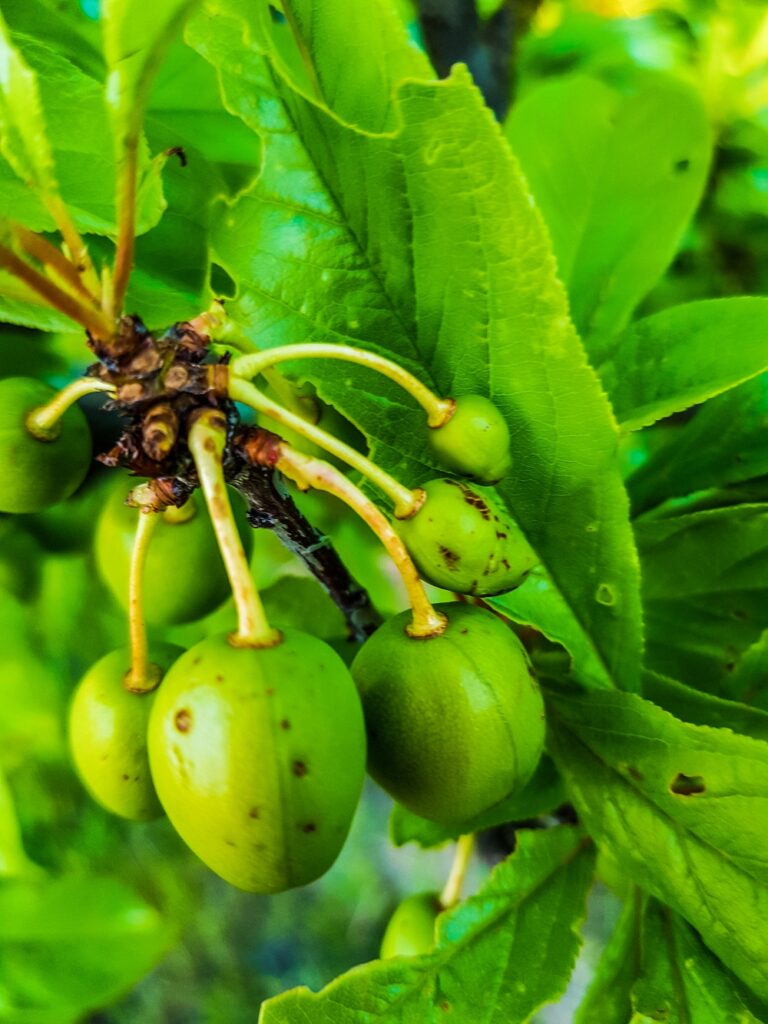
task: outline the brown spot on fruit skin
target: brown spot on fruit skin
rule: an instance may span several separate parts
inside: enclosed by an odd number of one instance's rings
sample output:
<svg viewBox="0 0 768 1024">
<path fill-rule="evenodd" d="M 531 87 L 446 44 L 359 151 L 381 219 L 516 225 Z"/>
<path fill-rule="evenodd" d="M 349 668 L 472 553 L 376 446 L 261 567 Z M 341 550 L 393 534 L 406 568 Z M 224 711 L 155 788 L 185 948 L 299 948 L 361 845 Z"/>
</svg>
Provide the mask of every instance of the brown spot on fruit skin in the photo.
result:
<svg viewBox="0 0 768 1024">
<path fill-rule="evenodd" d="M 312 833 L 316 831 L 316 825 L 313 823 L 308 823 L 303 826 L 302 831 L 307 834 Z"/>
<path fill-rule="evenodd" d="M 224 679 L 223 675 L 219 674 L 215 676 L 215 679 L 217 683 L 223 683 Z"/>
<path fill-rule="evenodd" d="M 283 719 L 280 723 L 280 728 L 284 730 L 291 730 L 291 724 L 289 720 Z"/>
<path fill-rule="evenodd" d="M 259 807 L 252 807 L 249 812 L 249 817 L 252 819 L 259 819 L 260 815 Z"/>
<path fill-rule="evenodd" d="M 491 510 L 481 496 L 467 488 L 464 488 L 462 493 L 466 503 L 480 512 L 481 517 L 487 521 L 491 519 Z"/>
<path fill-rule="evenodd" d="M 448 548 L 442 545 L 440 545 L 438 549 L 441 556 L 448 567 L 454 569 L 460 560 L 460 556 Z"/>
<path fill-rule="evenodd" d="M 264 691 L 267 696 L 272 696 L 274 693 L 274 688 L 271 687 L 267 688 Z"/>
<path fill-rule="evenodd" d="M 292 765 L 292 771 L 294 775 L 298 777 L 302 777 L 306 775 L 308 771 L 306 764 L 302 761 L 298 760 L 295 760 Z"/>
<path fill-rule="evenodd" d="M 130 777 L 128 774 L 124 773 L 122 776 L 122 777 L 124 781 L 128 781 Z"/>
<path fill-rule="evenodd" d="M 192 726 L 192 717 L 191 712 L 187 709 L 180 709 L 176 714 L 174 718 L 174 724 L 176 729 L 180 732 L 185 733 L 189 732 Z"/>
</svg>

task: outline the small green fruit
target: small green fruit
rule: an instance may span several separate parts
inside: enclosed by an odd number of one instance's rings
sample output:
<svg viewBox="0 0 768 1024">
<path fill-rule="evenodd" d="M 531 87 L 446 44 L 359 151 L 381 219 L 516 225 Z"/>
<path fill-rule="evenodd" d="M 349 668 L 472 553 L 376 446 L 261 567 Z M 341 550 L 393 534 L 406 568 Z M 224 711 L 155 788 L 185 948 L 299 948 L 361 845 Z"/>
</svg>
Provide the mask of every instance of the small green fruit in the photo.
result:
<svg viewBox="0 0 768 1024">
<path fill-rule="evenodd" d="M 481 395 L 469 394 L 456 399 L 453 412 L 449 420 L 441 426 L 430 430 L 429 443 L 434 456 L 442 466 L 463 476 L 469 476 L 483 483 L 490 484 L 498 482 L 509 472 L 512 464 L 509 429 L 504 418 L 496 406 L 487 398 Z"/>
<path fill-rule="evenodd" d="M 365 767 L 365 732 L 360 702 L 348 669 L 328 644 L 300 631 L 287 629 L 278 645 L 261 649 L 233 647 L 226 635 L 210 636 L 183 655 L 163 680 L 149 723 L 149 752 L 153 778 L 166 813 L 184 841 L 215 872 L 235 886 L 250 892 L 274 893 L 312 882 L 332 865 L 344 844 L 361 792 Z"/>
<path fill-rule="evenodd" d="M 131 820 L 153 820 L 164 812 L 157 798 L 150 774 L 147 751 L 147 726 L 156 691 L 140 695 L 131 693 L 124 687 L 124 678 L 130 667 L 131 653 L 128 647 L 111 652 L 94 664 L 83 677 L 75 692 L 69 715 L 69 736 L 71 752 L 79 775 L 95 800 L 112 813 Z M 182 650 L 167 644 L 155 644 L 150 651 L 150 660 L 165 671 L 176 659 Z"/>
<path fill-rule="evenodd" d="M 475 607 L 456 603 L 436 606 L 449 618 L 444 635 L 427 639 L 413 639 L 405 632 L 411 616 L 406 612 L 386 622 L 363 644 L 351 668 L 361 696 L 368 735 L 368 770 L 375 780 L 406 808 L 428 819 L 447 824 L 469 820 L 522 788 L 534 772 L 543 751 L 545 728 L 543 700 L 524 648 L 512 631 L 491 613 Z"/>
<path fill-rule="evenodd" d="M 491 495 L 475 487 L 471 488 L 462 482 L 440 478 L 424 485 L 426 500 L 418 512 L 410 518 L 399 522 L 397 528 L 422 577 L 433 585 L 467 595 L 486 596 L 508 592 L 521 584 L 538 561 L 518 526 L 494 506 Z"/>
<path fill-rule="evenodd" d="M 437 893 L 425 892 L 409 896 L 398 905 L 389 921 L 381 943 L 380 956 L 384 959 L 399 956 L 415 956 L 432 951 L 435 939 L 435 922 L 442 909 Z"/>
<path fill-rule="evenodd" d="M 196 621 L 214 610 L 230 593 L 229 583 L 205 503 L 198 491 L 190 499 L 191 518 L 180 520 L 161 514 L 150 541 L 145 565 L 144 588 L 145 618 L 150 624 L 173 625 Z M 98 520 L 95 543 L 96 561 L 100 576 L 123 608 L 127 609 L 130 563 L 139 511 L 124 504 L 129 488 L 123 483 L 113 491 Z M 246 552 L 250 552 L 252 540 L 239 497 L 234 495 L 233 505 L 239 518 L 239 530 Z"/>
<path fill-rule="evenodd" d="M 71 406 L 58 422 L 58 436 L 52 440 L 39 440 L 26 428 L 28 414 L 53 399 L 56 391 L 34 378 L 12 377 L 0 381 L 0 511 L 14 513 L 35 512 L 68 498 L 85 478 L 91 458 L 91 435 L 85 416 L 77 406 Z"/>
</svg>

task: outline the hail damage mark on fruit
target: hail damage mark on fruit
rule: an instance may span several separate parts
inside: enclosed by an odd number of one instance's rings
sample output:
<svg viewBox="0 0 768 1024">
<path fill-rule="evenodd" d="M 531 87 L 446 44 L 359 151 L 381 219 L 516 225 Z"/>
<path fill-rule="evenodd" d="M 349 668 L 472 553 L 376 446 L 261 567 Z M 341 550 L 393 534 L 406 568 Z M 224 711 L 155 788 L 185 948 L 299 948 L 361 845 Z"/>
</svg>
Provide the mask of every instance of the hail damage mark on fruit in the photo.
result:
<svg viewBox="0 0 768 1024">
<path fill-rule="evenodd" d="M 174 717 L 174 724 L 176 729 L 180 732 L 185 733 L 189 732 L 192 726 L 192 714 L 188 709 L 184 708 L 179 710 Z"/>
<path fill-rule="evenodd" d="M 706 785 L 703 777 L 698 775 L 688 776 L 680 771 L 675 778 L 669 784 L 670 791 L 675 794 L 686 797 L 703 793 L 706 791 Z"/>
</svg>

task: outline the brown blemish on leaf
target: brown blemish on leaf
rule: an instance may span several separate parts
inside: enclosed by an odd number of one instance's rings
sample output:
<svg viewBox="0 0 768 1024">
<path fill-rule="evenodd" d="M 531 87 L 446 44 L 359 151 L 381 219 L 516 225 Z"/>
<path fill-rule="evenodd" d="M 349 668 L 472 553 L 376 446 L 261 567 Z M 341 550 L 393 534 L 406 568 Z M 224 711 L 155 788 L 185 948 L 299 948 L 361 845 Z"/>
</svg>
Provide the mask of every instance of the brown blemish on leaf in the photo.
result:
<svg viewBox="0 0 768 1024">
<path fill-rule="evenodd" d="M 192 726 L 192 717 L 191 712 L 187 709 L 181 709 L 175 714 L 174 722 L 175 728 L 180 732 L 185 733 L 189 732 Z"/>
<path fill-rule="evenodd" d="M 690 796 L 700 794 L 706 792 L 706 785 L 703 776 L 688 776 L 680 771 L 670 783 L 669 787 L 671 792 L 677 795 L 686 796 Z"/>
</svg>

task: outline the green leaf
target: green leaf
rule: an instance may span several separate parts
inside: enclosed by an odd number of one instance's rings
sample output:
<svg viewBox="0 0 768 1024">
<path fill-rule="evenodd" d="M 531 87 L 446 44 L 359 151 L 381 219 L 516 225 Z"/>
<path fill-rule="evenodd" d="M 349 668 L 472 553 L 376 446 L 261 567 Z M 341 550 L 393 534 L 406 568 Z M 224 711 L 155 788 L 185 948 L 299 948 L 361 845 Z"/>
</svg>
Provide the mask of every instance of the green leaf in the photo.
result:
<svg viewBox="0 0 768 1024">
<path fill-rule="evenodd" d="M 667 499 L 686 495 L 698 490 L 738 483 L 768 473 L 768 446 L 765 442 L 768 423 L 768 374 L 761 375 L 707 402 L 684 427 L 676 429 L 672 437 L 629 477 L 627 484 L 634 510 L 639 514 Z M 726 353 L 732 347 L 724 345 Z"/>
<path fill-rule="evenodd" d="M 45 197 L 58 197 L 58 182 L 36 75 L 11 40 L 9 29 L 0 14 L 0 149 L 18 177 Z"/>
<path fill-rule="evenodd" d="M 636 430 L 730 389 L 768 369 L 768 298 L 726 298 L 691 303 L 671 308 L 636 322 L 617 339 L 610 356 L 599 370 L 620 425 L 624 430 Z"/>
<path fill-rule="evenodd" d="M 436 948 L 431 955 L 374 962 L 351 970 L 317 994 L 299 988 L 264 1003 L 258 1024 L 371 1024 L 431 1024 L 449 1019 L 485 1024 L 523 1024 L 539 1006 L 558 997 L 566 987 L 580 942 L 577 930 L 584 918 L 586 893 L 592 877 L 593 854 L 583 836 L 569 827 L 540 832 L 521 832 L 515 854 L 498 866 L 478 893 L 438 918 Z"/>
<path fill-rule="evenodd" d="M 336 0 L 284 0 L 282 5 L 305 65 L 314 98 L 324 104 L 346 123 L 373 133 L 383 133 L 397 128 L 397 108 L 392 102 L 397 83 L 412 78 L 427 80 L 435 77 L 427 57 L 404 33 L 402 22 L 389 0 L 375 0 L 368 4 L 340 3 Z M 366 60 L 360 60 L 361 46 L 376 40 L 376 45 L 366 50 Z M 339 68 L 354 64 L 354 74 L 339 74 Z"/>
<path fill-rule="evenodd" d="M 171 942 L 172 932 L 156 910 L 123 885 L 111 879 L 66 877 L 45 883 L 9 882 L 0 885 L 0 1003 L 8 1021 L 44 1020 L 55 1013 L 57 1020 L 77 1020 L 87 1011 L 101 1008 L 129 988 L 157 963 Z"/>
<path fill-rule="evenodd" d="M 591 636 L 582 629 L 578 621 L 558 590 L 540 569 L 534 569 L 524 584 L 516 590 L 502 596 L 490 599 L 490 605 L 516 623 L 533 626 L 550 640 L 563 646 L 571 657 L 571 672 L 577 681 L 591 687 L 610 689 L 613 685 Z M 610 604 L 612 596 L 611 591 L 602 591 L 601 600 Z"/>
<path fill-rule="evenodd" d="M 698 930 L 707 946 L 762 999 L 768 995 L 768 933 L 764 924 L 768 910 L 768 859 L 763 855 L 768 843 L 768 744 L 724 730 L 685 723 L 635 695 L 594 691 L 575 696 L 551 692 L 549 747 L 582 821 L 599 846 L 606 846 L 624 872 L 644 889 L 680 913 Z"/>
<path fill-rule="evenodd" d="M 615 84 L 580 75 L 547 82 L 531 92 L 513 109 L 506 130 L 551 233 L 560 274 L 567 287 L 574 319 L 595 365 L 601 363 L 610 340 L 626 326 L 635 308 L 668 267 L 703 191 L 711 155 L 711 134 L 704 106 L 697 92 L 682 80 L 660 72 L 638 71 Z"/>
<path fill-rule="evenodd" d="M 473 833 L 507 823 L 528 820 L 550 812 L 565 802 L 566 796 L 560 777 L 551 760 L 545 756 L 541 761 L 535 773 L 523 790 L 473 819 L 455 825 L 442 825 L 420 817 L 396 803 L 393 808 L 390 819 L 390 836 L 395 846 L 401 846 L 414 841 L 424 848 L 438 846 L 467 834 Z"/>
<path fill-rule="evenodd" d="M 263 346 L 306 340 L 332 340 L 376 348 L 408 366 L 446 394 L 488 392 L 509 420 L 518 469 L 499 489 L 613 682 L 629 688 L 636 685 L 641 637 L 636 564 L 616 457 L 616 433 L 609 409 L 568 318 L 565 296 L 557 279 L 545 231 L 516 164 L 465 71 L 459 68 L 444 82 L 405 80 L 393 91 L 399 129 L 381 136 L 357 130 L 306 98 L 281 74 L 282 58 L 270 56 L 271 43 L 251 5 L 241 0 L 210 0 L 189 27 L 189 39 L 219 70 L 227 105 L 262 136 L 265 163 L 257 184 L 225 215 L 214 239 L 216 258 L 239 285 L 238 298 L 227 308 L 251 338 Z M 405 481 L 415 484 L 438 474 L 428 455 L 423 413 L 394 386 L 359 368 L 315 361 L 300 368 L 325 397 L 369 436 L 376 461 Z M 313 41 L 312 66 L 330 65 L 349 80 L 336 93 L 345 97 L 370 87 L 359 60 L 341 64 L 326 35 Z M 359 48 L 376 51 L 379 5 L 374 5 Z M 340 22 L 357 5 L 334 4 Z M 610 607 L 598 598 L 606 586 L 614 596 Z M 371 105 L 390 103 L 381 86 Z"/>
<path fill-rule="evenodd" d="M 614 933 L 599 962 L 595 977 L 576 1015 L 575 1024 L 651 1024 L 656 1020 L 671 1024 L 760 1024 L 741 997 L 733 977 L 705 947 L 698 936 L 681 917 L 656 901 L 638 897 L 628 903 Z"/>
<path fill-rule="evenodd" d="M 674 678 L 696 683 L 697 687 L 715 691 L 722 688 L 740 654 L 758 638 L 768 618 L 768 505 L 757 504 L 737 506 L 635 524 L 643 571 L 643 591 L 647 636 L 646 654 L 649 667 Z"/>
<path fill-rule="evenodd" d="M 44 168 L 39 175 L 22 177 L 25 165 L 8 146 L 16 137 L 11 134 L 2 151 L 8 161 L 0 159 L 0 213 L 36 231 L 51 231 L 56 226 L 42 199 L 43 194 L 61 196 L 78 230 L 103 235 L 115 231 L 115 160 L 109 139 L 110 129 L 102 84 L 44 43 L 25 37 L 18 37 L 18 55 L 35 85 L 39 118 L 34 122 L 38 126 L 40 150 L 35 159 L 43 162 Z M 141 234 L 156 223 L 163 209 L 161 183 L 157 179 L 145 193 L 136 229 Z M 143 143 L 140 149 L 141 167 L 144 172 L 149 161 Z M 25 131 L 30 132 L 33 121 L 31 117 Z M 47 183 L 39 176 L 47 173 Z"/>
<path fill-rule="evenodd" d="M 746 652 L 729 679 L 729 694 L 734 699 L 726 699 L 709 694 L 649 670 L 643 675 L 643 693 L 646 698 L 659 705 L 677 717 L 695 724 L 731 729 L 735 732 L 768 742 L 768 711 L 747 705 L 737 695 L 748 673 L 744 668 L 743 662 L 751 662 L 760 671 L 755 673 L 763 685 L 766 678 L 766 666 L 765 655 L 768 645 L 759 642 Z M 762 658 L 757 656 L 758 649 L 762 650 Z M 744 670 L 744 677 L 739 673 L 739 669 Z M 738 682 L 733 678 L 740 675 Z"/>
<path fill-rule="evenodd" d="M 757 640 L 744 652 L 723 684 L 723 688 L 729 697 L 749 704 L 768 712 L 768 629 L 765 629 Z"/>
<path fill-rule="evenodd" d="M 4 773 L 0 769 L 0 885 L 2 880 L 26 873 L 30 867 L 30 863 L 27 859 L 22 842 L 20 830 L 16 814 L 12 795 Z"/>
</svg>

